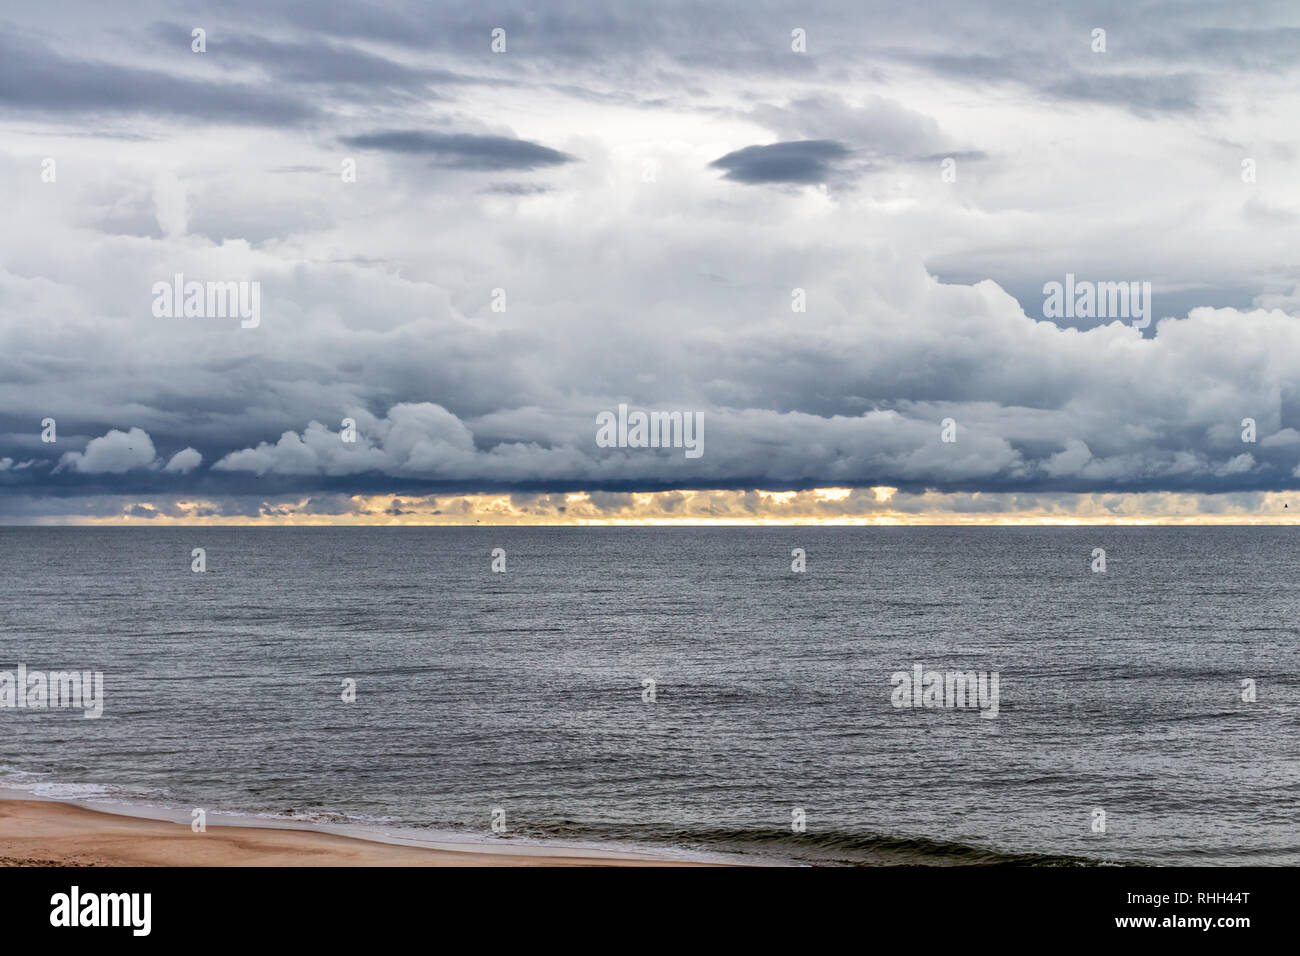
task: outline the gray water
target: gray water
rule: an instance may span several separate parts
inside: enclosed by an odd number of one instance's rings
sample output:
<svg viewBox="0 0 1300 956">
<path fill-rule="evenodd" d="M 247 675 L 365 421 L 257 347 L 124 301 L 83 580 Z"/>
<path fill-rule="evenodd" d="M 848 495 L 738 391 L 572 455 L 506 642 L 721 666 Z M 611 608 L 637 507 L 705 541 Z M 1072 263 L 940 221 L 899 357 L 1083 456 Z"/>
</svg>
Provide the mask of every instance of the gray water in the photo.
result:
<svg viewBox="0 0 1300 956">
<path fill-rule="evenodd" d="M 0 529 L 0 667 L 104 672 L 105 714 L 95 721 L 73 711 L 0 709 L 0 784 L 60 796 L 472 835 L 747 853 L 754 859 L 845 863 L 1126 862 L 1165 864 L 1300 864 L 1300 690 L 1296 633 L 1300 536 L 1286 528 L 804 528 Z M 932 670 L 998 671 L 1001 707 L 992 720 L 971 709 L 897 709 L 890 675 L 919 663 Z M 1094 547 L 1107 549 L 1106 574 L 1089 570 Z M 807 572 L 791 573 L 791 549 L 807 550 Z M 206 548 L 207 573 L 190 571 L 194 547 Z M 505 810 L 507 835 L 491 834 L 494 807 Z M 506 573 L 491 572 L 491 550 L 506 549 Z M 1257 701 L 1242 701 L 1242 679 L 1256 680 Z M 346 678 L 356 680 L 356 702 L 340 699 Z M 792 832 L 793 809 L 806 813 L 806 832 Z M 655 680 L 655 701 L 643 702 L 643 679 Z"/>
</svg>

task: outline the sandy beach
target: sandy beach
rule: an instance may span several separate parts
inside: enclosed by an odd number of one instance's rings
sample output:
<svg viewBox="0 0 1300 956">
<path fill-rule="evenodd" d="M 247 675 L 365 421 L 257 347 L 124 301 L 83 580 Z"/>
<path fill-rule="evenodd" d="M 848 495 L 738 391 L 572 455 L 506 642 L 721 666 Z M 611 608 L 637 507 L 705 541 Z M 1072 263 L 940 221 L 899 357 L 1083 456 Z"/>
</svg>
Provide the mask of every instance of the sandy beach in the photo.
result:
<svg viewBox="0 0 1300 956">
<path fill-rule="evenodd" d="M 15 799 L 0 801 L 0 866 L 690 866 L 710 864 L 643 857 L 615 852 L 523 845 L 505 851 L 473 848 L 449 849 L 389 844 L 316 831 L 258 826 L 209 826 L 206 833 L 194 834 L 188 824 L 108 813 L 60 802 Z"/>
</svg>

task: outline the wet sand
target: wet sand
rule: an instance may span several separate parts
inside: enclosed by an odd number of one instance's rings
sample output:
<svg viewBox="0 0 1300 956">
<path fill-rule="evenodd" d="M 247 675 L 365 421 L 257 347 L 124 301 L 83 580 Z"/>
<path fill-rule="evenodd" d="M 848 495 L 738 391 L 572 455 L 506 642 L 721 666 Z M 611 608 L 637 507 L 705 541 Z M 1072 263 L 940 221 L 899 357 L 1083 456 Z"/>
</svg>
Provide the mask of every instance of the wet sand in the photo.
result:
<svg viewBox="0 0 1300 956">
<path fill-rule="evenodd" d="M 208 826 L 206 833 L 194 833 L 188 824 L 108 813 L 57 801 L 0 799 L 0 866 L 692 866 L 709 864 L 587 849 L 526 845 L 506 849 L 466 847 L 454 849 L 396 845 L 318 831 L 260 826 Z"/>
</svg>

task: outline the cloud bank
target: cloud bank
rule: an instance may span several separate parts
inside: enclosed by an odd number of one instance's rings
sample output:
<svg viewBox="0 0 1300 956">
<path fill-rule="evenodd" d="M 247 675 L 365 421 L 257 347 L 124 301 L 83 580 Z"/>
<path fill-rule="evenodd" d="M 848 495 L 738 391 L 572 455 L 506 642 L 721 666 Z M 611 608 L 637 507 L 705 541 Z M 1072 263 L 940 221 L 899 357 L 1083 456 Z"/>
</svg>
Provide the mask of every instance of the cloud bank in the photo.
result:
<svg viewBox="0 0 1300 956">
<path fill-rule="evenodd" d="M 98 514 L 131 499 L 152 510 L 297 508 L 300 502 L 489 495 L 745 494 L 888 486 L 902 495 L 1071 496 L 1166 494 L 1270 505 L 1268 495 L 1300 489 L 1300 281 L 1290 249 L 1300 248 L 1300 136 L 1295 130 L 1300 16 L 1291 5 L 1255 3 L 1246 29 L 1235 13 L 1102 2 L 1046 13 L 1035 5 L 954 3 L 925 14 L 877 5 L 670 4 L 636 12 L 511 3 L 493 9 L 507 34 L 500 53 L 482 16 L 454 8 L 433 19 L 417 4 L 379 2 L 365 13 L 236 2 L 207 26 L 206 52 L 193 52 L 190 28 L 160 3 L 127 3 L 114 15 L 93 4 L 15 11 L 0 38 L 0 196 L 10 228 L 0 232 L 0 521 Z M 1043 286 L 1071 274 L 1092 282 L 1151 282 L 1155 312 L 1148 328 L 1108 316 L 1064 320 L 1043 315 Z M 255 329 L 223 317 L 154 318 L 150 289 L 178 274 L 198 282 L 259 284 L 262 319 Z M 620 406 L 704 415 L 704 452 L 597 445 L 596 418 Z M 806 31 L 807 53 L 791 50 L 792 29 Z"/>
</svg>

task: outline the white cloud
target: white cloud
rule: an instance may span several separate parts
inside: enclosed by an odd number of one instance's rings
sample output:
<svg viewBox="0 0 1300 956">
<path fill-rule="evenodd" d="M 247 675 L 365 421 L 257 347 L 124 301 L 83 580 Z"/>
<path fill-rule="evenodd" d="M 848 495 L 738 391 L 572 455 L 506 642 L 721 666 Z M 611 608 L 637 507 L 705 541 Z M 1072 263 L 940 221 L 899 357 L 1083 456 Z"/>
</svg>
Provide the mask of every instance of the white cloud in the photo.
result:
<svg viewBox="0 0 1300 956">
<path fill-rule="evenodd" d="M 164 235 L 170 238 L 184 236 L 188 223 L 188 200 L 185 187 L 174 173 L 168 170 L 158 173 L 153 182 L 153 201 L 157 222 Z"/>
<path fill-rule="evenodd" d="M 174 455 L 163 470 L 187 475 L 201 464 L 203 456 L 195 449 L 191 447 L 187 447 Z"/>
<path fill-rule="evenodd" d="M 104 436 L 89 441 L 84 452 L 67 452 L 60 459 L 59 469 L 70 468 L 74 471 L 91 474 L 120 474 L 136 469 L 154 467 L 155 449 L 149 434 L 137 427 L 132 427 L 128 432 L 112 429 Z"/>
</svg>

